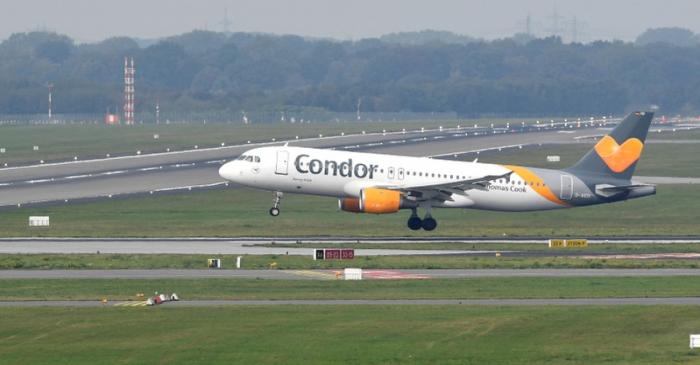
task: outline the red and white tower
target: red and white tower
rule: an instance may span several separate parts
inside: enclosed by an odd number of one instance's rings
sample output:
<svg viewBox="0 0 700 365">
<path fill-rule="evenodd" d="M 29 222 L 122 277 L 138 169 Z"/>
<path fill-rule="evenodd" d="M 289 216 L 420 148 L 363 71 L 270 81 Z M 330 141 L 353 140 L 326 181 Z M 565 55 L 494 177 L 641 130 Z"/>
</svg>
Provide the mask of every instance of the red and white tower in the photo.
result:
<svg viewBox="0 0 700 365">
<path fill-rule="evenodd" d="M 125 56 L 124 63 L 124 118 L 125 124 L 130 125 L 134 124 L 134 114 L 135 110 L 134 106 L 135 98 L 135 85 L 134 87 L 135 70 L 133 57 L 129 58 Z"/>
</svg>

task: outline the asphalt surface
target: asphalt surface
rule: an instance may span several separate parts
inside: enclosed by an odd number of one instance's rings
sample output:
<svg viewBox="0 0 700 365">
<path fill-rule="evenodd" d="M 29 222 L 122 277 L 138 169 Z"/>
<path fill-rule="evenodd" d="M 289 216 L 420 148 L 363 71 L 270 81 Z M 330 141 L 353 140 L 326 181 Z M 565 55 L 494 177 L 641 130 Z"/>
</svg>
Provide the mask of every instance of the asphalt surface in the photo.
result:
<svg viewBox="0 0 700 365">
<path fill-rule="evenodd" d="M 185 278 L 189 279 L 206 278 L 236 278 L 290 280 L 335 280 L 335 274 L 337 270 L 254 270 L 232 269 L 159 269 L 146 270 L 141 269 L 103 270 L 81 270 L 0 270 L 0 279 L 160 279 Z M 700 269 L 408 269 L 394 270 L 364 269 L 364 279 L 429 279 L 494 278 L 525 277 L 540 278 L 545 277 L 554 278 L 577 277 L 637 277 L 680 276 L 700 276 Z M 352 261 L 347 264 L 352 267 Z"/>
<path fill-rule="evenodd" d="M 205 161 L 228 159 L 238 156 L 243 152 L 252 148 L 281 145 L 288 142 L 296 146 L 327 148 L 341 146 L 383 142 L 408 138 L 423 137 L 429 138 L 434 135 L 440 135 L 448 131 L 436 131 L 396 133 L 375 133 L 341 136 L 333 136 L 295 140 L 284 140 L 276 142 L 267 142 L 167 152 L 137 155 L 119 156 L 114 157 L 51 163 L 37 165 L 15 166 L 0 169 L 0 183 L 46 179 L 56 177 L 96 173 L 111 171 L 136 170 L 156 166 L 164 166 L 180 164 L 188 164 Z"/>
<path fill-rule="evenodd" d="M 545 244 L 547 238 L 497 239 L 454 237 L 437 237 L 429 240 L 409 238 L 372 238 L 330 237 L 316 238 L 310 237 L 296 238 L 275 238 L 185 239 L 72 239 L 12 238 L 0 239 L 0 254 L 92 254 L 96 253 L 113 254 L 194 254 L 261 255 L 312 255 L 314 248 L 304 247 L 288 247 L 289 244 L 302 241 L 316 245 L 320 248 L 329 243 L 357 243 L 366 242 L 376 244 L 377 248 L 366 249 L 362 248 L 355 249 L 356 256 L 416 255 L 493 255 L 496 250 L 471 250 L 457 249 L 453 250 L 395 249 L 386 249 L 381 247 L 381 243 L 403 243 L 440 242 L 453 243 L 457 242 L 468 243 L 496 242 L 503 243 L 536 243 Z M 616 242 L 621 243 L 689 243 L 700 242 L 699 237 L 667 237 L 615 238 L 610 237 L 590 240 L 591 244 Z M 286 247 L 261 246 L 261 244 L 273 242 L 280 244 L 284 243 Z M 504 254 L 519 254 L 517 250 L 498 250 Z"/>
<path fill-rule="evenodd" d="M 558 299 L 426 299 L 404 300 L 188 300 L 183 300 L 175 302 L 168 302 L 162 305 L 168 307 L 239 306 L 288 306 L 292 305 L 303 306 L 328 305 L 385 305 L 389 306 L 404 305 L 456 305 L 479 306 L 608 306 L 631 305 L 700 305 L 700 297 L 669 297 L 667 298 L 590 298 Z M 98 301 L 0 301 L 0 307 L 89 307 L 122 306 L 126 304 L 136 304 L 133 302 L 109 302 L 105 304 Z"/>
<path fill-rule="evenodd" d="M 281 144 L 281 142 L 255 144 L 132 156 L 125 156 L 98 160 L 74 161 L 42 165 L 13 167 L 0 169 L 0 206 L 10 206 L 122 196 L 197 188 L 224 187 L 224 180 L 218 176 L 218 166 L 248 150 L 255 147 Z M 507 145 L 520 145 L 548 143 L 563 143 L 576 142 L 574 138 L 596 134 L 595 129 L 589 128 L 560 131 L 553 130 L 522 133 L 503 133 L 499 130 L 463 128 L 458 131 L 452 130 L 382 134 L 371 134 L 321 138 L 293 141 L 291 145 L 324 148 L 330 148 L 381 153 L 394 153 L 412 156 L 432 156 L 447 153 L 465 153 L 500 148 Z"/>
<path fill-rule="evenodd" d="M 207 188 L 221 188 L 229 185 L 217 175 L 219 166 L 251 148 L 263 146 L 280 145 L 283 141 L 141 155 L 124 156 L 82 161 L 70 161 L 40 165 L 12 167 L 0 169 L 0 207 L 12 207 L 30 204 L 67 203 L 94 199 L 124 197 L 136 194 L 153 194 Z M 578 129 L 541 130 L 525 132 L 486 128 L 463 128 L 459 130 L 449 129 L 422 132 L 418 131 L 325 137 L 291 141 L 291 145 L 311 147 L 339 149 L 411 156 L 427 156 L 438 158 L 472 157 L 481 152 L 517 148 L 534 145 L 572 143 L 591 143 L 593 137 L 605 134 L 611 129 L 586 127 Z M 644 177 L 636 179 L 641 182 L 660 184 L 698 184 L 698 178 Z"/>
<path fill-rule="evenodd" d="M 0 253 L 10 254 L 15 253 L 33 254 L 40 253 L 63 254 L 93 254 L 97 252 L 107 254 L 192 254 L 267 255 L 313 255 L 313 248 L 273 247 L 268 247 L 252 245 L 253 241 L 238 240 L 234 241 L 187 240 L 46 240 L 1 240 L 0 245 Z M 376 248 L 378 249 L 355 249 L 356 256 L 416 255 L 440 255 L 495 252 L 491 251 L 435 250 L 405 250 Z"/>
</svg>

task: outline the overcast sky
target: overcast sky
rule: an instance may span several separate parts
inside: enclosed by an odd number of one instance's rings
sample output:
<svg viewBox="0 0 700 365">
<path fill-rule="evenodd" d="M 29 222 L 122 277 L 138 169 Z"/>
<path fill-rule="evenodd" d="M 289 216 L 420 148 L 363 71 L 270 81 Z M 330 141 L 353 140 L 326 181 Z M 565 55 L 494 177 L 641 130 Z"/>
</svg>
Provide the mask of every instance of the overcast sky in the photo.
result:
<svg viewBox="0 0 700 365">
<path fill-rule="evenodd" d="M 700 33 L 700 0 L 694 0 L 497 0 L 287 0 L 42 0 L 3 0 L 0 9 L 0 40 L 5 39 L 13 33 L 37 30 L 47 30 L 69 35 L 79 42 L 92 42 L 115 36 L 127 36 L 151 39 L 184 33 L 196 29 L 224 31 L 224 15 L 227 10 L 230 31 L 260 32 L 346 39 L 357 39 L 395 32 L 429 29 L 444 30 L 489 39 L 507 36 L 526 29 L 526 17 L 530 13 L 532 33 L 539 36 L 553 34 L 555 8 L 557 13 L 558 33 L 568 39 L 572 39 L 574 16 L 579 40 L 614 39 L 632 40 L 647 28 L 674 26 L 684 27 Z"/>
</svg>

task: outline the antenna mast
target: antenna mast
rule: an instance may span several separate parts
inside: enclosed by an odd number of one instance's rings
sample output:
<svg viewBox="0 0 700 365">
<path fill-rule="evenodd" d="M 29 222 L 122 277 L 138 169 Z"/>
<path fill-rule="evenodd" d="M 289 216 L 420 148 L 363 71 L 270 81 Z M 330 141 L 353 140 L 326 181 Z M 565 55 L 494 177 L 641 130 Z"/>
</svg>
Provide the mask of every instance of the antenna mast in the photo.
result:
<svg viewBox="0 0 700 365">
<path fill-rule="evenodd" d="M 48 91 L 48 119 L 51 120 L 52 118 L 52 93 L 54 86 L 52 83 L 48 83 L 47 85 Z"/>
<path fill-rule="evenodd" d="M 133 57 L 129 58 L 125 56 L 124 63 L 124 116 L 125 124 L 130 125 L 134 125 L 134 114 L 135 110 L 134 106 L 135 98 L 135 86 L 134 84 L 135 70 Z"/>
</svg>

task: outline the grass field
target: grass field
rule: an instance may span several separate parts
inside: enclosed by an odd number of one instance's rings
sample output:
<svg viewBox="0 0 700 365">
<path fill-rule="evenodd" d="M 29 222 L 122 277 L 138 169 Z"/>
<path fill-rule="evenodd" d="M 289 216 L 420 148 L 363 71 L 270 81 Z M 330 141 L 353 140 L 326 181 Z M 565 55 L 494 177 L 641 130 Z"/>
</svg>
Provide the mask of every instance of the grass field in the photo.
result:
<svg viewBox="0 0 700 365">
<path fill-rule="evenodd" d="M 153 196 L 61 206 L 15 208 L 1 212 L 0 237 L 27 236 L 128 237 L 215 236 L 311 236 L 315 235 L 404 236 L 491 236 L 504 237 L 515 235 L 589 238 L 601 235 L 700 235 L 697 220 L 697 213 L 700 206 L 700 187 L 691 185 L 662 185 L 655 196 L 619 203 L 566 210 L 520 213 L 509 213 L 454 209 L 439 209 L 434 214 L 440 223 L 437 230 L 431 233 L 411 231 L 404 227 L 408 212 L 386 215 L 367 215 L 338 212 L 336 199 L 298 195 L 287 195 L 283 201 L 281 217 L 271 218 L 267 212 L 272 199 L 270 193 L 237 188 L 223 190 L 194 192 L 190 194 Z M 50 215 L 51 228 L 31 229 L 26 226 L 28 215 Z"/>
<path fill-rule="evenodd" d="M 309 254 L 305 256 L 291 255 L 244 255 L 242 261 L 242 269 L 268 269 L 273 262 L 278 269 L 340 269 L 350 266 L 361 267 L 367 269 L 473 269 L 502 268 L 515 269 L 538 268 L 700 268 L 700 260 L 694 259 L 619 259 L 542 256 L 521 257 L 471 256 L 450 255 L 440 256 L 357 256 L 353 261 L 326 260 L 317 262 L 311 258 L 311 249 Z M 1 254 L 0 259 L 0 270 L 5 269 L 162 269 L 166 268 L 181 269 L 206 269 L 206 259 L 215 256 L 222 259 L 225 267 L 232 269 L 238 255 L 148 255 L 126 254 L 97 254 L 41 255 Z"/>
<path fill-rule="evenodd" d="M 4 364 L 93 364 L 97 363 L 144 364 L 404 364 L 668 364 L 672 363 L 695 364 L 700 362 L 699 352 L 688 349 L 688 335 L 700 329 L 700 308 L 687 306 L 555 307 L 376 306 L 357 306 L 170 308 L 166 306 L 156 309 L 108 308 L 44 308 L 36 309 L 4 308 L 0 321 L 0 361 Z"/>
<path fill-rule="evenodd" d="M 0 155 L 0 163 L 36 162 L 40 160 L 55 160 L 70 159 L 77 155 L 81 158 L 94 157 L 102 157 L 106 154 L 130 153 L 134 154 L 138 149 L 144 153 L 153 152 L 163 152 L 167 149 L 190 149 L 197 145 L 201 148 L 219 146 L 223 143 L 230 144 L 238 144 L 248 142 L 268 142 L 274 139 L 294 139 L 296 135 L 301 138 L 321 135 L 335 135 L 366 132 L 413 130 L 423 127 L 428 128 L 464 126 L 473 126 L 476 122 L 486 126 L 486 123 L 504 124 L 507 120 L 480 120 L 464 121 L 451 120 L 431 121 L 376 122 L 334 122 L 306 124 L 273 123 L 245 125 L 239 124 L 212 123 L 204 124 L 199 123 L 121 126 L 93 125 L 20 125 L 0 126 L 0 147 L 6 148 L 6 153 Z M 39 151 L 32 151 L 35 145 L 39 146 Z M 154 134 L 158 134 L 160 138 L 154 139 Z"/>
<path fill-rule="evenodd" d="M 357 281 L 331 280 L 286 280 L 213 278 L 197 279 L 0 279 L 0 300 L 90 300 L 97 301 L 104 297 L 110 300 L 132 300 L 138 292 L 149 295 L 157 291 L 163 293 L 177 292 L 183 300 L 208 299 L 229 299 L 242 300 L 265 299 L 273 300 L 292 299 L 491 299 L 514 298 L 593 298 L 616 297 L 690 297 L 700 295 L 700 276 L 683 277 L 574 277 L 560 278 L 544 277 L 538 278 L 516 277 L 490 278 L 402 280 L 369 280 Z"/>
</svg>

